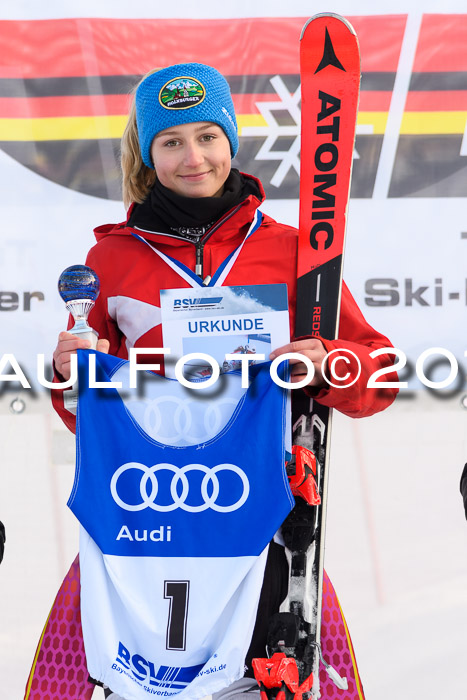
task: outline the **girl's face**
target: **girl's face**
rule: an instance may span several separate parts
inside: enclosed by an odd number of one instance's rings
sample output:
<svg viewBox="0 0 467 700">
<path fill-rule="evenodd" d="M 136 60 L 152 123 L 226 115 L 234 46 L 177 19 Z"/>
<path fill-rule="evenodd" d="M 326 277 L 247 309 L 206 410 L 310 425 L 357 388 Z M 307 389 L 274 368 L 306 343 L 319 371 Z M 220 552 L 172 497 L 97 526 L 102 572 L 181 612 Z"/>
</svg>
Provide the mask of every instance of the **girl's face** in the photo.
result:
<svg viewBox="0 0 467 700">
<path fill-rule="evenodd" d="M 178 194 L 189 197 L 218 197 L 222 195 L 224 184 L 231 170 L 231 160 L 230 143 L 222 128 L 216 124 L 209 122 L 194 122 L 168 128 L 158 133 L 154 139 L 151 148 L 151 154 L 157 176 L 162 185 Z"/>
</svg>

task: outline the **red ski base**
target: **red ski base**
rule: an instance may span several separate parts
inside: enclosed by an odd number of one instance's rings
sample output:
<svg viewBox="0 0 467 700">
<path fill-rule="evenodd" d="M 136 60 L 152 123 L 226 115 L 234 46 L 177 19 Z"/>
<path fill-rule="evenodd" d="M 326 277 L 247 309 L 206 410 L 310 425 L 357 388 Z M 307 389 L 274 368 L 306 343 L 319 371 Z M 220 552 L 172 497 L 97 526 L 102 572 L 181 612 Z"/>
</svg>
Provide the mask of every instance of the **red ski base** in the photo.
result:
<svg viewBox="0 0 467 700">
<path fill-rule="evenodd" d="M 77 556 L 70 568 L 58 592 L 38 644 L 26 688 L 24 700 L 90 700 L 96 685 L 89 682 L 82 633 L 80 610 L 80 580 L 79 557 Z"/>
<path fill-rule="evenodd" d="M 90 700 L 95 686 L 88 682 L 88 674 L 82 636 L 79 605 L 80 595 L 79 560 L 77 556 L 60 588 L 38 644 L 27 684 L 24 700 L 62 700 L 69 697 L 75 700 Z M 348 679 L 348 690 L 338 690 L 322 666 L 320 672 L 320 682 L 321 700 L 365 700 L 349 632 L 331 581 L 324 572 L 321 636 L 321 643 L 323 654 L 327 662 L 331 663 L 339 674 Z"/>
</svg>

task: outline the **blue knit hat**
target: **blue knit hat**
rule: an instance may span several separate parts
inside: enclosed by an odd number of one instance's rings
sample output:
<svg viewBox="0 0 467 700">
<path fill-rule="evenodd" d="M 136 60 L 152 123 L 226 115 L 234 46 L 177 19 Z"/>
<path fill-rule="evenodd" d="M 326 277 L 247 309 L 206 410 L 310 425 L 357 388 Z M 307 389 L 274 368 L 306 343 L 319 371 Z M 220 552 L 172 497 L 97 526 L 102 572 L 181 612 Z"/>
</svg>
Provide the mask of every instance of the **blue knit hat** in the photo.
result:
<svg viewBox="0 0 467 700">
<path fill-rule="evenodd" d="M 138 86 L 135 99 L 137 125 L 142 159 L 146 166 L 154 169 L 150 152 L 153 139 L 159 132 L 172 126 L 195 122 L 214 122 L 222 128 L 230 142 L 232 157 L 236 155 L 238 148 L 238 139 L 236 119 L 229 85 L 223 76 L 215 69 L 206 65 L 197 63 L 186 63 L 173 65 L 151 74 Z"/>
</svg>

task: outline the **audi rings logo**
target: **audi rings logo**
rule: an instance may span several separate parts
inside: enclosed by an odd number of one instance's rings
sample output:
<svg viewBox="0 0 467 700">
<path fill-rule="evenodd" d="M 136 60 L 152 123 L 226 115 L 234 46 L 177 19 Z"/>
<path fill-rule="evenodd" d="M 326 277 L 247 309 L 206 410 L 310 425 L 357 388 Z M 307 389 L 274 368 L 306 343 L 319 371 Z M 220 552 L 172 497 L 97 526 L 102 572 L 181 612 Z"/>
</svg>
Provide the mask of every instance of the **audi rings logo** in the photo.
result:
<svg viewBox="0 0 467 700">
<path fill-rule="evenodd" d="M 214 403 L 201 400 L 196 400 L 167 395 L 163 395 L 147 402 L 145 409 L 142 428 L 154 439 L 167 445 L 190 445 L 210 440 L 226 425 L 238 403 L 238 399 L 226 397 L 217 399 Z"/>
<path fill-rule="evenodd" d="M 201 464 L 191 464 L 181 467 L 166 463 L 157 464 L 150 467 L 138 462 L 130 462 L 119 467 L 115 472 L 111 480 L 110 486 L 111 494 L 116 504 L 127 511 L 140 511 L 148 508 L 160 512 L 169 512 L 179 508 L 185 511 L 195 513 L 204 511 L 209 508 L 217 512 L 226 513 L 235 511 L 242 507 L 248 497 L 250 489 L 248 478 L 242 469 L 235 465 L 226 463 L 209 468 Z M 218 505 L 217 500 L 221 490 L 218 474 L 224 472 L 232 472 L 240 478 L 242 486 L 241 496 L 233 503 L 229 505 Z M 141 502 L 134 504 L 127 503 L 119 496 L 117 484 L 120 478 L 125 472 L 133 472 L 130 478 L 136 478 L 141 471 L 139 487 Z M 157 474 L 163 471 L 168 471 L 173 473 L 170 484 L 170 495 L 173 502 L 164 504 L 156 502 L 159 491 L 159 485 Z M 197 471 L 204 473 L 201 481 L 200 492 L 203 502 L 198 505 L 191 505 L 186 502 L 190 491 L 190 475 Z M 225 488 L 227 495 L 230 489 Z M 210 496 L 208 490 L 212 491 Z"/>
</svg>

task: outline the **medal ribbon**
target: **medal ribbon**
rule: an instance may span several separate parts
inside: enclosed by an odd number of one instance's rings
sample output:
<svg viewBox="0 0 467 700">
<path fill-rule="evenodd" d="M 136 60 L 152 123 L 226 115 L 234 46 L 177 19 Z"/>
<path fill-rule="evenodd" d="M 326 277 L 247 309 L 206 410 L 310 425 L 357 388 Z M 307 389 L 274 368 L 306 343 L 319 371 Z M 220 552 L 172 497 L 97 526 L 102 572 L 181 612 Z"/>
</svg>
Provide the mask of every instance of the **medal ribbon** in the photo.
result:
<svg viewBox="0 0 467 700">
<path fill-rule="evenodd" d="M 241 244 L 231 253 L 226 258 L 216 271 L 207 285 L 190 269 L 184 264 L 172 257 L 163 253 L 138 234 L 132 233 L 134 237 L 140 240 L 147 245 L 163 260 L 174 270 L 192 287 L 213 287 L 222 286 L 248 238 L 260 227 L 263 217 L 262 213 L 258 210 L 256 210 L 254 218 Z"/>
</svg>

